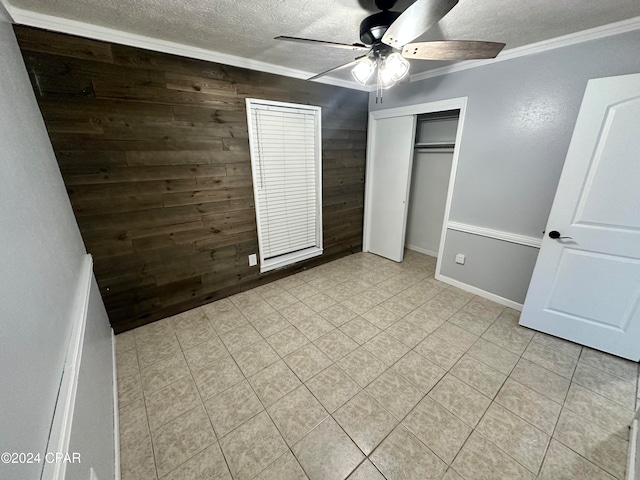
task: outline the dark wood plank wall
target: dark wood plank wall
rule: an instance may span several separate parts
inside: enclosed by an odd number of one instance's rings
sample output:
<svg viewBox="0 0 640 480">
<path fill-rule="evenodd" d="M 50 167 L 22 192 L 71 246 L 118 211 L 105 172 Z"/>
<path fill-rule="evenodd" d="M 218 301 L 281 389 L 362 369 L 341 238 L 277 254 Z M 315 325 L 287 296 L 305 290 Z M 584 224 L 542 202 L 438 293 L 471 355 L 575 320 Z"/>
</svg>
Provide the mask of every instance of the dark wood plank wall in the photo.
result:
<svg viewBox="0 0 640 480">
<path fill-rule="evenodd" d="M 361 249 L 368 93 L 366 93 L 31 28 L 18 26 L 14 27 L 87 250 L 94 256 L 96 275 L 114 330 L 121 332 L 237 292 Z M 245 104 L 248 97 L 322 106 L 323 130 L 323 218 L 325 254 L 320 258 L 261 276 L 258 267 L 248 267 L 247 254 L 258 252 Z"/>
</svg>

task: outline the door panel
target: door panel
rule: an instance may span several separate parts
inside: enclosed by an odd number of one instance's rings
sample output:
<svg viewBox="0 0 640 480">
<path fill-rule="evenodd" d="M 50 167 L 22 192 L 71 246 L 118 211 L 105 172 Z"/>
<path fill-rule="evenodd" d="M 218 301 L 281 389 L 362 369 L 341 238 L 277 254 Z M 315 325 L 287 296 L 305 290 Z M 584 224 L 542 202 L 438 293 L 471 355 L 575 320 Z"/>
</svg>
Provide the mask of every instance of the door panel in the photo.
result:
<svg viewBox="0 0 640 480">
<path fill-rule="evenodd" d="M 548 222 L 546 232 L 557 231 L 565 238 L 553 239 L 548 236 L 544 237 L 520 321 L 522 325 L 636 361 L 640 359 L 640 205 L 640 136 L 637 129 L 640 124 L 640 74 L 591 80 L 587 87 Z"/>
<path fill-rule="evenodd" d="M 377 119 L 372 132 L 373 138 L 371 153 L 368 159 L 370 168 L 367 202 L 367 225 L 365 245 L 368 251 L 398 262 L 403 260 L 407 210 L 416 121 L 415 115 Z"/>
</svg>

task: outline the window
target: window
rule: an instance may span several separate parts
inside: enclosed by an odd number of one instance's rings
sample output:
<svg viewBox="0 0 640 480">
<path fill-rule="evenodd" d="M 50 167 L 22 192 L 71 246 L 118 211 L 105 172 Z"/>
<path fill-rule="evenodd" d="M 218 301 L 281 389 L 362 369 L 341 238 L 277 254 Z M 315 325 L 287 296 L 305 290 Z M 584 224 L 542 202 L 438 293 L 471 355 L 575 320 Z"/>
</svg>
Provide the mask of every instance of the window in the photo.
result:
<svg viewBox="0 0 640 480">
<path fill-rule="evenodd" d="M 322 218 L 321 111 L 320 107 L 267 101 L 263 100 L 247 99 L 248 126 L 260 257 L 260 270 L 264 272 L 317 256 L 322 254 Z"/>
</svg>

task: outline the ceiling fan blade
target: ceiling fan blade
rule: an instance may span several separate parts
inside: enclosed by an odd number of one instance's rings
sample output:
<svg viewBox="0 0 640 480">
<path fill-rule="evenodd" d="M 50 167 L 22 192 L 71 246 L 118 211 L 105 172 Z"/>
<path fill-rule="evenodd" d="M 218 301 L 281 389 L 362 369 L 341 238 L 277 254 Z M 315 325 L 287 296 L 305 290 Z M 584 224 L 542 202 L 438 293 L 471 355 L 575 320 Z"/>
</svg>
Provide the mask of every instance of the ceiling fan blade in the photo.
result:
<svg viewBox="0 0 640 480">
<path fill-rule="evenodd" d="M 405 45 L 424 33 L 446 15 L 458 2 L 458 0 L 418 0 L 410 6 L 389 26 L 381 40 L 384 44 L 397 48 L 401 48 Z"/>
<path fill-rule="evenodd" d="M 403 47 L 402 56 L 408 59 L 437 60 L 461 60 L 494 58 L 498 55 L 505 45 L 504 43 L 477 41 L 449 40 L 451 41 L 437 41 L 413 43 L 408 44 Z"/>
<path fill-rule="evenodd" d="M 366 54 L 365 54 L 354 59 L 354 60 L 336 67 L 330 69 L 316 75 L 307 79 L 308 80 L 313 80 L 319 78 L 328 74 L 348 67 L 354 65 L 363 58 L 367 56 Z"/>
<path fill-rule="evenodd" d="M 286 36 L 278 36 L 273 39 L 300 43 L 304 43 L 309 44 L 326 46 L 336 48 L 351 50 L 369 50 L 370 47 L 364 46 L 366 45 L 356 43 L 352 44 L 346 44 L 328 41 L 327 41 Z"/>
</svg>

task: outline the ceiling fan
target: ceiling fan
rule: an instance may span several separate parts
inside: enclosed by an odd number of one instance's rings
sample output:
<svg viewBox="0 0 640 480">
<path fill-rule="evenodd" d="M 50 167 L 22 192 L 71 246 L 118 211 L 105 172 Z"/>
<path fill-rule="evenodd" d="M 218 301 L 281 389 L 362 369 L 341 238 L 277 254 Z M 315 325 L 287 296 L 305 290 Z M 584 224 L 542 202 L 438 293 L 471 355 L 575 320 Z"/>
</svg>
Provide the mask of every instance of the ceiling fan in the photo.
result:
<svg viewBox="0 0 640 480">
<path fill-rule="evenodd" d="M 365 18 L 360 25 L 360 39 L 362 43 L 345 44 L 335 42 L 278 35 L 275 39 L 364 52 L 362 55 L 347 63 L 330 69 L 309 78 L 309 81 L 354 65 L 352 73 L 357 82 L 365 85 L 377 69 L 377 83 L 378 89 L 390 88 L 408 74 L 410 63 L 405 59 L 430 60 L 459 60 L 495 58 L 505 45 L 504 43 L 458 40 L 436 41 L 410 43 L 438 22 L 457 4 L 459 0 L 417 0 L 403 12 L 391 11 L 397 0 L 375 0 L 375 5 L 380 11 Z"/>
</svg>

